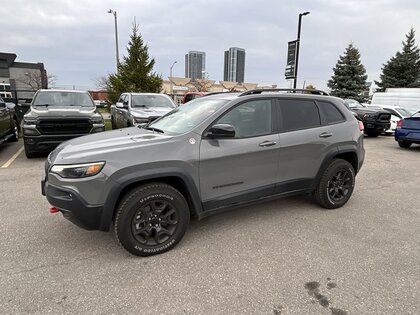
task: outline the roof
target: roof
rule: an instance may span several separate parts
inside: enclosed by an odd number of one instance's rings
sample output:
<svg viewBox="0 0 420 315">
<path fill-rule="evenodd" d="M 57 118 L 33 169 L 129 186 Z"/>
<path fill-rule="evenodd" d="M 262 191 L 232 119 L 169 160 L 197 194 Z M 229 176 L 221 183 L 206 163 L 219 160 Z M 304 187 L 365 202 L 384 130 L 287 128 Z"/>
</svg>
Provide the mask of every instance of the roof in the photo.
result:
<svg viewBox="0 0 420 315">
<path fill-rule="evenodd" d="M 76 93 L 90 93 L 86 90 L 74 90 L 58 89 L 41 89 L 37 91 L 40 92 L 59 92 Z"/>
</svg>

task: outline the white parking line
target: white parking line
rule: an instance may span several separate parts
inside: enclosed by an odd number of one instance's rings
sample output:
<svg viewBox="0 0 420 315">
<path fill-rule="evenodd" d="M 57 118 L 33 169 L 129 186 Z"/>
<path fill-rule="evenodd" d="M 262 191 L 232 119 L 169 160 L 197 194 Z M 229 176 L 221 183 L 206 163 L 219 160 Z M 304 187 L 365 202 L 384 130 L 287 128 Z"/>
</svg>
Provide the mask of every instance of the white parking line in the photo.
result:
<svg viewBox="0 0 420 315">
<path fill-rule="evenodd" d="M 9 167 L 18 156 L 23 152 L 24 148 L 24 146 L 22 146 L 8 161 L 1 166 L 1 168 L 5 168 Z"/>
</svg>

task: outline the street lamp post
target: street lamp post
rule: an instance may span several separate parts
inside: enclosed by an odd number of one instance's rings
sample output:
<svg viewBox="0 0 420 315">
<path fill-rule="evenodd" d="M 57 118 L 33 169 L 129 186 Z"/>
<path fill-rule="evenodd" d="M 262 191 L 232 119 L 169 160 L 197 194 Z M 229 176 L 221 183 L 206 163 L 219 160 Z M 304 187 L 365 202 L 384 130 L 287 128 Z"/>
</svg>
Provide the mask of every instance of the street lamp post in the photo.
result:
<svg viewBox="0 0 420 315">
<path fill-rule="evenodd" d="M 173 98 L 173 88 L 171 79 L 172 77 L 172 70 L 174 66 L 177 62 L 178 61 L 174 61 L 170 68 L 170 74 L 169 78 L 170 82 L 170 93 L 172 96 Z"/>
<path fill-rule="evenodd" d="M 115 29 L 115 33 L 116 51 L 116 60 L 117 72 L 118 74 L 119 57 L 118 40 L 117 22 L 117 12 L 115 10 L 109 9 L 107 12 L 114 15 Z"/>
<path fill-rule="evenodd" d="M 298 66 L 299 56 L 300 43 L 301 27 L 302 16 L 304 16 L 310 14 L 310 12 L 299 13 L 298 27 L 297 40 L 296 54 L 295 71 L 295 76 L 294 81 L 293 88 L 296 89 L 297 83 Z"/>
</svg>

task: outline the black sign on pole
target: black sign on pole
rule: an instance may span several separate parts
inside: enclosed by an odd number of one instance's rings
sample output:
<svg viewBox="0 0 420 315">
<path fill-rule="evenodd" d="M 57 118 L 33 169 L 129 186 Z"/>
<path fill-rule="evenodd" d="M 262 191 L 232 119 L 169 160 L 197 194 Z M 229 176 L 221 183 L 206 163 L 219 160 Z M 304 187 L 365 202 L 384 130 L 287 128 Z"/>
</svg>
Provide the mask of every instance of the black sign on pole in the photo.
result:
<svg viewBox="0 0 420 315">
<path fill-rule="evenodd" d="M 287 64 L 285 70 L 285 75 L 286 79 L 295 79 L 296 77 L 296 66 L 295 68 L 296 62 L 296 53 L 298 42 L 298 40 L 294 40 L 289 42 L 288 43 Z"/>
</svg>

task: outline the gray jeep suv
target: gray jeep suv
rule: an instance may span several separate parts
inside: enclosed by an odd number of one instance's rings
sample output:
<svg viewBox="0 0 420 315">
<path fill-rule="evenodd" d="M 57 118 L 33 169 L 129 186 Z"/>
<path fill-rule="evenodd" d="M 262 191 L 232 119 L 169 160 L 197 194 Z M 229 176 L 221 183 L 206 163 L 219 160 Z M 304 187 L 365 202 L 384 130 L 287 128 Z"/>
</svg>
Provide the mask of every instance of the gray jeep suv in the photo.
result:
<svg viewBox="0 0 420 315">
<path fill-rule="evenodd" d="M 58 146 L 49 156 L 46 163 L 42 191 L 52 206 L 51 211 L 59 211 L 68 219 L 86 229 L 107 231 L 113 225 L 117 239 L 124 248 L 135 255 L 146 256 L 164 252 L 174 247 L 184 235 L 191 216 L 199 219 L 229 209 L 293 194 L 312 194 L 319 205 L 328 209 L 341 207 L 349 200 L 354 188 L 355 176 L 361 167 L 364 159 L 363 136 L 357 120 L 340 99 L 323 95 L 313 95 L 261 90 L 252 90 L 241 94 L 233 93 L 204 96 L 179 107 L 143 128 L 134 127 L 76 138 Z"/>
</svg>

